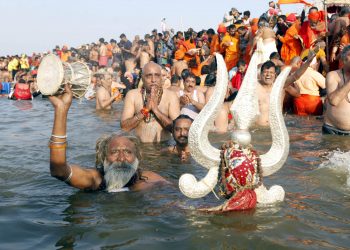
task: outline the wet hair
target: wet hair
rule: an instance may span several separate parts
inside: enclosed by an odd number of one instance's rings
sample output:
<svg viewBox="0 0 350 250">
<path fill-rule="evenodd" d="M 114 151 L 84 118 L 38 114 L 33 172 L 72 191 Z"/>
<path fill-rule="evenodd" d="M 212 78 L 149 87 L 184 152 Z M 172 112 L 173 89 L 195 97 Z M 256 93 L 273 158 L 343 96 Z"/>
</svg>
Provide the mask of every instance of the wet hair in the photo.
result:
<svg viewBox="0 0 350 250">
<path fill-rule="evenodd" d="M 183 81 L 190 72 L 188 69 L 184 69 L 181 73 L 181 79 L 182 77 Z"/>
<path fill-rule="evenodd" d="M 204 75 L 211 73 L 210 72 L 210 66 L 208 65 L 204 65 L 201 69 L 201 74 Z"/>
<path fill-rule="evenodd" d="M 245 11 L 244 10 L 243 15 L 246 16 L 250 17 L 251 14 L 250 11 Z"/>
<path fill-rule="evenodd" d="M 190 72 L 184 76 L 183 79 L 184 81 L 189 78 L 192 78 L 196 80 L 196 76 L 191 72 Z"/>
<path fill-rule="evenodd" d="M 100 38 L 99 41 L 99 42 L 104 43 L 105 39 L 104 41 L 104 38 Z"/>
<path fill-rule="evenodd" d="M 191 68 L 196 68 L 198 65 L 195 57 L 191 59 L 190 59 L 188 63 L 188 67 Z"/>
<path fill-rule="evenodd" d="M 243 20 L 238 20 L 233 24 L 238 25 L 243 24 Z"/>
<path fill-rule="evenodd" d="M 118 137 L 124 137 L 130 140 L 134 145 L 135 151 L 135 155 L 138 160 L 141 160 L 141 154 L 138 146 L 139 142 L 137 138 L 133 136 L 129 135 L 125 135 L 114 133 L 113 133 L 109 135 L 103 135 L 96 141 L 96 145 L 95 149 L 96 149 L 95 163 L 95 167 L 98 169 L 103 169 L 103 165 L 108 153 L 109 149 L 110 142 L 114 139 Z"/>
<path fill-rule="evenodd" d="M 341 53 L 341 59 L 344 61 L 347 55 L 350 51 L 350 45 L 346 45 L 348 46 L 344 47 Z"/>
<path fill-rule="evenodd" d="M 280 56 L 278 52 L 272 52 L 269 57 L 270 60 L 275 59 L 280 59 Z"/>
<path fill-rule="evenodd" d="M 183 119 L 187 119 L 191 121 L 191 122 L 195 121 L 189 116 L 184 114 L 180 114 L 178 117 L 173 120 L 172 129 L 172 131 L 174 131 L 175 125 L 177 121 Z"/>
<path fill-rule="evenodd" d="M 174 84 L 179 82 L 180 81 L 180 77 L 178 75 L 174 74 L 171 78 L 171 84 Z"/>
<path fill-rule="evenodd" d="M 273 67 L 276 70 L 277 67 L 276 66 L 273 62 L 269 60 L 270 61 L 267 61 L 264 63 L 263 64 L 261 67 L 261 75 L 265 69 L 269 69 Z"/>
<path fill-rule="evenodd" d="M 212 73 L 211 73 L 207 75 L 205 79 L 205 86 L 210 86 L 208 87 L 215 86 L 216 82 L 216 75 Z"/>
</svg>

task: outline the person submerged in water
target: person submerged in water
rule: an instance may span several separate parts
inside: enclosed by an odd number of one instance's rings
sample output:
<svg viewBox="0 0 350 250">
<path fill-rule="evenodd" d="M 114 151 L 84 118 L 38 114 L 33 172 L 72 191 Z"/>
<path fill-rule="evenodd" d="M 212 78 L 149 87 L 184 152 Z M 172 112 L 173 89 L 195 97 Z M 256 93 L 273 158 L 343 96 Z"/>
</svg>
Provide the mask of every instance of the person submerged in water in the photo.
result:
<svg viewBox="0 0 350 250">
<path fill-rule="evenodd" d="M 140 154 L 137 144 L 127 137 L 114 134 L 98 139 L 96 146 L 96 169 L 87 169 L 75 164 L 68 164 L 66 160 L 66 154 L 67 138 L 66 134 L 67 118 L 68 112 L 72 102 L 72 92 L 69 86 L 65 84 L 65 94 L 58 96 L 50 96 L 49 98 L 55 110 L 54 121 L 51 138 L 49 142 L 50 154 L 50 171 L 52 176 L 60 180 L 64 181 L 71 186 L 83 190 L 105 190 L 109 192 L 115 192 L 131 190 L 136 191 L 148 188 L 160 183 L 168 183 L 165 179 L 156 173 L 149 171 L 143 171 L 139 168 Z"/>
<path fill-rule="evenodd" d="M 189 159 L 190 155 L 190 151 L 188 143 L 188 136 L 189 130 L 192 124 L 193 120 L 191 117 L 182 114 L 177 117 L 173 122 L 173 132 L 172 130 L 173 137 L 176 143 L 175 145 L 172 145 L 162 150 L 162 152 L 167 153 L 177 154 L 181 161 L 185 161 Z"/>
</svg>

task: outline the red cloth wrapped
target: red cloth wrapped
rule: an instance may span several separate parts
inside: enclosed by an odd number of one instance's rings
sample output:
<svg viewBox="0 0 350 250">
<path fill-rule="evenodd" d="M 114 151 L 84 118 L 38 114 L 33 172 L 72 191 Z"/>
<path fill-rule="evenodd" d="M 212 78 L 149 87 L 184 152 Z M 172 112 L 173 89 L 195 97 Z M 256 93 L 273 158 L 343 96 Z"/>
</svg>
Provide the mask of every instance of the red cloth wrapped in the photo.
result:
<svg viewBox="0 0 350 250">
<path fill-rule="evenodd" d="M 246 210 L 251 209 L 256 207 L 257 202 L 257 198 L 256 194 L 254 190 L 242 190 L 244 191 L 237 192 L 235 196 L 231 197 L 224 205 L 222 209 L 222 211 L 231 211 Z"/>
</svg>

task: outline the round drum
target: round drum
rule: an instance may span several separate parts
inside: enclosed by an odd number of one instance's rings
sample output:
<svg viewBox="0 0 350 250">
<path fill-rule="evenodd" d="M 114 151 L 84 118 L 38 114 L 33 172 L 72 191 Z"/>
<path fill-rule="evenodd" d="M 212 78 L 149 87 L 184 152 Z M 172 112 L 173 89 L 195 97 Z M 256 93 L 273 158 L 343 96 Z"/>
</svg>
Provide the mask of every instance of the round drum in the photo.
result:
<svg viewBox="0 0 350 250">
<path fill-rule="evenodd" d="M 83 97 L 87 91 L 89 86 L 91 82 L 91 74 L 89 69 L 87 65 L 81 62 L 76 62 L 71 64 L 74 73 L 73 74 L 73 78 L 71 82 L 71 87 L 74 97 L 79 98 Z"/>
<path fill-rule="evenodd" d="M 50 54 L 44 57 L 39 65 L 37 77 L 37 82 L 38 88 L 42 94 L 47 95 L 58 95 L 64 93 L 64 84 L 70 84 L 72 91 L 74 97 L 79 98 L 83 97 L 87 90 L 90 84 L 91 80 L 91 74 L 89 69 L 87 65 L 81 62 L 69 63 L 62 62 L 58 56 Z"/>
</svg>

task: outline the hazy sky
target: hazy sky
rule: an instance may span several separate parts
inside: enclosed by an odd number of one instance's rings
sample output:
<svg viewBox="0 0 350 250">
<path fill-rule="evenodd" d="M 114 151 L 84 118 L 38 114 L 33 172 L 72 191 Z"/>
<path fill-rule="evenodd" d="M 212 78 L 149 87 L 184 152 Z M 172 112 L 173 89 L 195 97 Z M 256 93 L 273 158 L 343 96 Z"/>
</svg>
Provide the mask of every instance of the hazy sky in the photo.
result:
<svg viewBox="0 0 350 250">
<path fill-rule="evenodd" d="M 168 25 L 177 31 L 191 27 L 197 31 L 203 28 L 212 28 L 216 30 L 217 26 L 222 20 L 223 16 L 231 7 L 235 7 L 240 11 L 250 10 L 253 17 L 257 17 L 267 10 L 269 0 L 204 0 L 200 1 L 178 0 L 174 1 L 160 0 L 0 0 L 0 6 L 2 22 L 0 48 L 0 56 L 6 55 L 48 51 L 57 45 L 61 46 L 65 44 L 72 47 L 95 41 L 102 37 L 108 40 L 114 37 L 118 42 L 120 33 L 125 33 L 131 41 L 137 33 L 142 36 L 155 28 L 160 29 L 160 21 L 164 16 Z M 284 13 L 296 11 L 300 12 L 304 5 L 282 5 Z"/>
</svg>

